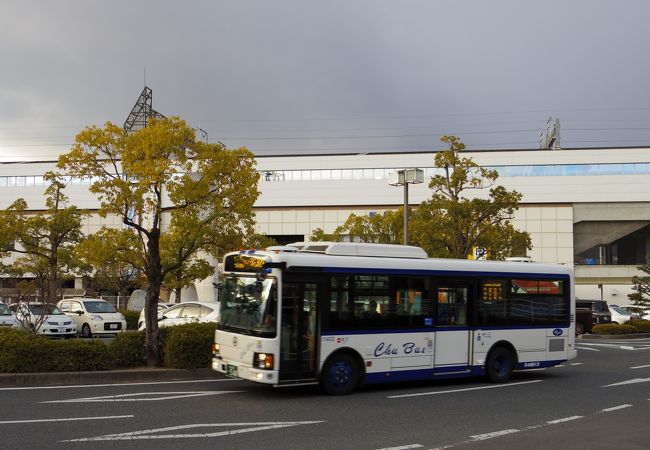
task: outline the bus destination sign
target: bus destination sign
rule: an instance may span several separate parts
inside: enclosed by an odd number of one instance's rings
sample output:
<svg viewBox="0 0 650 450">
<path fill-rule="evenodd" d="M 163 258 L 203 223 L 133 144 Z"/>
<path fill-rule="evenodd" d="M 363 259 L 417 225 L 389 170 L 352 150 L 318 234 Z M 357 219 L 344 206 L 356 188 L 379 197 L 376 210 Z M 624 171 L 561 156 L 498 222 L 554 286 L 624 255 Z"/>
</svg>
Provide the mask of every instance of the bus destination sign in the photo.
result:
<svg viewBox="0 0 650 450">
<path fill-rule="evenodd" d="M 248 272 L 258 272 L 262 271 L 266 262 L 267 262 L 265 258 L 251 255 L 238 254 L 236 255 L 231 255 L 226 258 L 225 265 L 225 271 Z"/>
</svg>

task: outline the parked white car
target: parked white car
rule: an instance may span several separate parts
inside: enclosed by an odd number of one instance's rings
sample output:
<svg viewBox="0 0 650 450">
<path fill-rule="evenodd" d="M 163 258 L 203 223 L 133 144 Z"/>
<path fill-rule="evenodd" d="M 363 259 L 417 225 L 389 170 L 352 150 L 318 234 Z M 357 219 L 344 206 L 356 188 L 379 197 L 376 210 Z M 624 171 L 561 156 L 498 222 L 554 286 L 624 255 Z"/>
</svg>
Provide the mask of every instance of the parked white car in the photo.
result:
<svg viewBox="0 0 650 450">
<path fill-rule="evenodd" d="M 10 310 L 15 313 L 16 318 L 22 327 L 32 329 L 36 329 L 37 333 L 49 337 L 61 337 L 70 338 L 76 335 L 77 329 L 74 321 L 62 312 L 56 305 L 52 304 L 37 302 L 19 302 L 9 306 Z"/>
<path fill-rule="evenodd" d="M 639 320 L 639 315 L 623 308 L 619 306 L 612 306 L 608 306 L 611 316 L 611 323 L 623 324 L 631 320 Z"/>
<path fill-rule="evenodd" d="M 158 317 L 162 316 L 165 310 L 166 310 L 175 304 L 173 303 L 158 303 L 157 307 Z M 144 308 L 140 311 L 140 315 L 138 321 L 138 330 L 144 329 L 145 328 L 143 324 L 144 324 L 145 320 Z"/>
<path fill-rule="evenodd" d="M 183 302 L 166 309 L 158 318 L 158 323 L 159 327 L 163 327 L 187 323 L 204 322 L 214 322 L 218 321 L 219 314 L 218 303 L 192 302 Z M 138 330 L 143 330 L 147 327 L 144 321 Z"/>
<path fill-rule="evenodd" d="M 641 319 L 646 320 L 650 320 L 650 309 L 644 308 L 640 306 L 634 305 L 621 305 L 623 306 L 619 306 L 629 312 L 638 314 Z"/>
<path fill-rule="evenodd" d="M 2 328 L 7 327 L 20 328 L 20 325 L 18 321 L 15 316 L 9 308 L 5 303 L 0 302 L 0 327 Z"/>
<path fill-rule="evenodd" d="M 59 301 L 57 305 L 62 311 L 76 323 L 76 327 L 82 336 L 88 338 L 99 335 L 115 334 L 126 331 L 126 321 L 124 316 L 116 310 L 112 304 L 102 299 L 92 298 L 72 298 Z"/>
</svg>

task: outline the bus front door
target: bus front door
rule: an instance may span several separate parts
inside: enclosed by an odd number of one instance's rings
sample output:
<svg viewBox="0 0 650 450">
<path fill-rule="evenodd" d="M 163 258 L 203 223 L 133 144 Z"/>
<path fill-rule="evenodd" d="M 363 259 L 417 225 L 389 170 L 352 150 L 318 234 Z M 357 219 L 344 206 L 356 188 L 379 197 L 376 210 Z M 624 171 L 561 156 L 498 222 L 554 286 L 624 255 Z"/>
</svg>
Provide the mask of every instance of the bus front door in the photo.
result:
<svg viewBox="0 0 650 450">
<path fill-rule="evenodd" d="M 443 284 L 438 286 L 436 291 L 437 295 L 436 314 L 437 313 L 434 361 L 434 373 L 441 375 L 456 373 L 464 373 L 470 371 L 470 349 L 469 312 L 468 305 L 471 298 L 472 288 L 471 284 L 455 283 L 453 284 Z"/>
<path fill-rule="evenodd" d="M 318 346 L 316 337 L 318 324 L 317 315 L 317 306 L 318 284 L 314 282 L 290 282 L 284 282 L 282 290 L 281 331 L 280 382 L 307 380 L 316 380 Z"/>
</svg>

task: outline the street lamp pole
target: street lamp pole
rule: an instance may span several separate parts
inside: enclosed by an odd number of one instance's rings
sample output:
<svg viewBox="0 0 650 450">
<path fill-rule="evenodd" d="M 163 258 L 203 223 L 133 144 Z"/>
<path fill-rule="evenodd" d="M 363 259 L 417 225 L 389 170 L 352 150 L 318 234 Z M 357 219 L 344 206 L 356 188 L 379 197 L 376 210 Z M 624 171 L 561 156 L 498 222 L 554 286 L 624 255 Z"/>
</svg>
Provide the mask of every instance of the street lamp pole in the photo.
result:
<svg viewBox="0 0 650 450">
<path fill-rule="evenodd" d="M 408 245 L 409 241 L 409 218 L 408 187 L 409 183 L 404 182 L 404 230 L 403 237 L 404 235 L 403 241 L 404 245 Z"/>
<path fill-rule="evenodd" d="M 389 184 L 395 186 L 404 186 L 404 245 L 408 245 L 409 241 L 409 215 L 408 184 L 418 184 L 424 182 L 423 170 L 414 168 L 412 169 L 403 169 L 390 173 L 389 180 Z"/>
</svg>

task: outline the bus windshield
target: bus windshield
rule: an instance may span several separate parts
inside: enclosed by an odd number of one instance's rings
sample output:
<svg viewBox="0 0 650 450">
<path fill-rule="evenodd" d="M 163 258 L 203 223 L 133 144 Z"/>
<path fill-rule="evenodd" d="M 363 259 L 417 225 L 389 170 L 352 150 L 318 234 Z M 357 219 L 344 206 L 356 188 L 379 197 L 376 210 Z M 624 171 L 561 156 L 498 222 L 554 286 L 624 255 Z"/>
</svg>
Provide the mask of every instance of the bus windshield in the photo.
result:
<svg viewBox="0 0 650 450">
<path fill-rule="evenodd" d="M 228 330 L 263 337 L 275 337 L 276 333 L 277 301 L 277 289 L 275 279 L 266 279 L 261 281 L 254 277 L 229 276 L 225 278 L 220 295 L 220 329 Z"/>
</svg>

